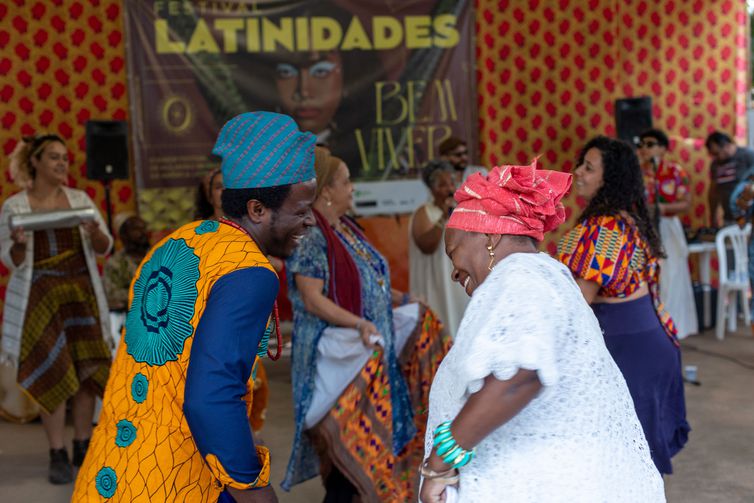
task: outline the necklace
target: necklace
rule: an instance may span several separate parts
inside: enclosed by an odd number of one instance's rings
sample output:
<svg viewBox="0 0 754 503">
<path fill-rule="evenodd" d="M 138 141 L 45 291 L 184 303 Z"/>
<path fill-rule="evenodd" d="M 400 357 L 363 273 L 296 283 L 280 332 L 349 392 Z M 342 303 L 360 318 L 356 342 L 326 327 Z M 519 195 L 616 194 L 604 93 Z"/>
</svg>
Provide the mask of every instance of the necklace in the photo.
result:
<svg viewBox="0 0 754 503">
<path fill-rule="evenodd" d="M 340 225 L 340 229 L 333 227 L 335 231 L 356 253 L 360 257 L 368 264 L 375 273 L 377 278 L 377 284 L 385 291 L 386 289 L 387 267 L 385 262 L 371 250 L 368 244 L 360 239 L 347 224 Z"/>
<path fill-rule="evenodd" d="M 259 344 L 257 354 L 260 358 L 266 355 L 272 360 L 276 361 L 280 358 L 282 350 L 282 338 L 280 328 L 279 314 L 277 300 L 275 300 L 273 307 L 273 315 L 268 322 L 265 332 Z M 253 239 L 247 230 L 234 222 L 223 216 L 219 221 L 245 233 L 249 238 Z M 269 349 L 269 341 L 273 328 L 273 323 L 275 331 L 277 344 L 276 354 L 273 356 Z"/>
</svg>

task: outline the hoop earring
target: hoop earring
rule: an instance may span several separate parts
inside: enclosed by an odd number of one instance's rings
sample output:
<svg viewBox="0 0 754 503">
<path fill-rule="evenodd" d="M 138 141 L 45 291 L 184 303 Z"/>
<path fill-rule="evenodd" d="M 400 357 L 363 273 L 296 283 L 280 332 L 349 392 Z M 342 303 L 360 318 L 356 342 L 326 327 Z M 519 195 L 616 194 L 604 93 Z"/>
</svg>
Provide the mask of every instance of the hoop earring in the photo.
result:
<svg viewBox="0 0 754 503">
<path fill-rule="evenodd" d="M 495 258 L 494 247 L 493 248 L 491 237 L 488 237 L 489 242 L 486 246 L 487 249 L 490 257 L 490 261 L 488 267 L 488 271 L 492 271 Z"/>
</svg>

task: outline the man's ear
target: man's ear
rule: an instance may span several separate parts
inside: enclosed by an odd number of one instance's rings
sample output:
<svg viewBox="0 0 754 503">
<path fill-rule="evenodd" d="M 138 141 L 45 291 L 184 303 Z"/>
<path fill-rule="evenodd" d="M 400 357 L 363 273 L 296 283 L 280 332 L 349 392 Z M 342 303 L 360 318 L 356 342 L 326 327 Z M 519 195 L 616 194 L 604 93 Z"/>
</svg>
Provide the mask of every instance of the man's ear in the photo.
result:
<svg viewBox="0 0 754 503">
<path fill-rule="evenodd" d="M 268 208 L 259 201 L 254 199 L 250 199 L 252 200 L 247 201 L 247 215 L 250 221 L 254 224 L 261 224 L 269 220 L 271 212 Z"/>
</svg>

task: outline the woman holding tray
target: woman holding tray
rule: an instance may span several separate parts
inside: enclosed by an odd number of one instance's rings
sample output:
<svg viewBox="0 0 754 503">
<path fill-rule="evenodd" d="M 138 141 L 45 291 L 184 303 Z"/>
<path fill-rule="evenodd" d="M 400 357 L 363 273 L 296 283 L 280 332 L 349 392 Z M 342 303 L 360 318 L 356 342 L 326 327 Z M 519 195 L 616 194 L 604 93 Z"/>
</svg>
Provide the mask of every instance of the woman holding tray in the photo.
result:
<svg viewBox="0 0 754 503">
<path fill-rule="evenodd" d="M 11 156 L 11 176 L 23 190 L 6 200 L 0 212 L 0 259 L 11 271 L 5 302 L 0 359 L 17 371 L 16 380 L 21 389 L 41 410 L 42 421 L 50 446 L 49 481 L 54 484 L 70 483 L 73 479 L 73 470 L 64 443 L 65 410 L 68 399 L 72 399 L 74 432 L 72 465 L 80 466 L 83 461 L 91 434 L 95 395 L 102 395 L 109 373 L 110 351 L 104 337 L 109 331 L 109 312 L 94 253 L 106 254 L 112 246 L 112 239 L 100 214 L 85 192 L 67 187 L 69 163 L 67 149 L 62 138 L 52 133 L 23 139 Z M 67 210 L 76 208 L 95 208 L 95 219 L 73 227 L 31 231 L 10 227 L 10 217 L 15 214 Z"/>
</svg>

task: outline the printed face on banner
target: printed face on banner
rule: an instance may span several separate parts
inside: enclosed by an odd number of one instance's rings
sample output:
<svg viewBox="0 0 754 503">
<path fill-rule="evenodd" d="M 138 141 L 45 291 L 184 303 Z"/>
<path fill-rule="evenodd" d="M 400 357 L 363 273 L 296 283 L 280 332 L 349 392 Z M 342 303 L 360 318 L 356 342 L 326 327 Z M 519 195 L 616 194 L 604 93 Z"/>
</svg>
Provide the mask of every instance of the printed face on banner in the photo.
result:
<svg viewBox="0 0 754 503">
<path fill-rule="evenodd" d="M 471 162 L 477 160 L 477 109 L 473 36 L 473 3 L 468 0 L 368 3 L 362 1 L 208 2 L 133 0 L 127 10 L 130 73 L 140 77 L 132 82 L 132 106 L 137 130 L 144 131 L 137 143 L 137 183 L 144 189 L 193 185 L 214 161 L 208 156 L 222 123 L 238 113 L 256 110 L 276 111 L 292 116 L 302 130 L 310 131 L 350 168 L 353 181 L 416 178 L 425 162 L 438 156 L 437 146 L 449 136 L 459 136 L 469 144 Z"/>
<path fill-rule="evenodd" d="M 306 54 L 299 62 L 294 58 L 275 64 L 275 78 L 278 95 L 284 113 L 293 117 L 301 129 L 320 135 L 328 129 L 334 128 L 332 122 L 342 99 L 343 87 L 342 62 L 339 52 L 322 53 L 313 52 Z"/>
</svg>

